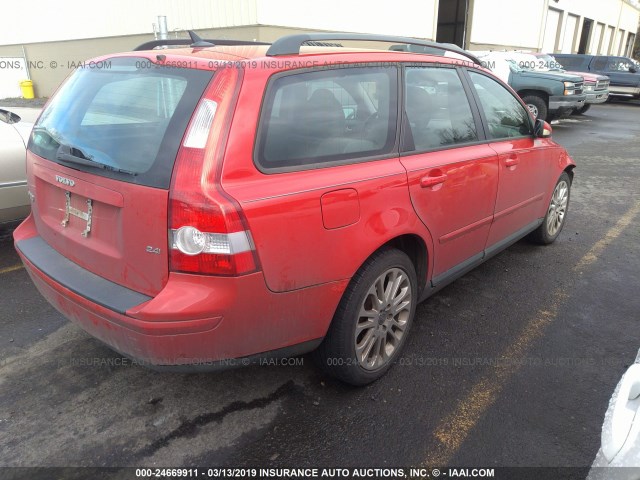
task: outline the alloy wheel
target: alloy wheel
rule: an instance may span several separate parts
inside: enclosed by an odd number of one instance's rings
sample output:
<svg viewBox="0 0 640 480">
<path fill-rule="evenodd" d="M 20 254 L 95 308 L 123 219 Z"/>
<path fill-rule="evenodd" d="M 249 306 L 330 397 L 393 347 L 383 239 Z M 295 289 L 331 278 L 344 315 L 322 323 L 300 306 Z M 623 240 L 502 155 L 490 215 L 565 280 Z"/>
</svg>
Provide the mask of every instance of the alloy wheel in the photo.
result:
<svg viewBox="0 0 640 480">
<path fill-rule="evenodd" d="M 562 180 L 556 186 L 552 196 L 547 215 L 547 231 L 550 236 L 554 236 L 561 227 L 564 221 L 568 203 L 569 193 L 569 187 L 566 181 Z"/>
<path fill-rule="evenodd" d="M 355 343 L 356 357 L 361 366 L 367 370 L 375 370 L 388 363 L 393 354 L 401 343 L 410 317 L 412 305 L 412 290 L 409 276 L 400 268 L 390 268 L 380 275 L 370 287 L 362 303 L 355 329 Z"/>
</svg>

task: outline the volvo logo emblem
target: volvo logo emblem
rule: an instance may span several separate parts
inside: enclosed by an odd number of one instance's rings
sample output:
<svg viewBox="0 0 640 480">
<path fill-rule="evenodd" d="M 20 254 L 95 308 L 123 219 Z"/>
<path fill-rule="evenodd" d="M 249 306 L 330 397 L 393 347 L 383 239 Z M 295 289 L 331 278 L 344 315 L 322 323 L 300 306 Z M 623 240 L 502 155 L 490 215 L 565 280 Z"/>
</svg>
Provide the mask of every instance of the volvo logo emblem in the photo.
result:
<svg viewBox="0 0 640 480">
<path fill-rule="evenodd" d="M 75 181 L 58 175 L 55 175 L 55 177 L 56 181 L 62 184 L 67 186 L 72 187 L 75 185 Z"/>
</svg>

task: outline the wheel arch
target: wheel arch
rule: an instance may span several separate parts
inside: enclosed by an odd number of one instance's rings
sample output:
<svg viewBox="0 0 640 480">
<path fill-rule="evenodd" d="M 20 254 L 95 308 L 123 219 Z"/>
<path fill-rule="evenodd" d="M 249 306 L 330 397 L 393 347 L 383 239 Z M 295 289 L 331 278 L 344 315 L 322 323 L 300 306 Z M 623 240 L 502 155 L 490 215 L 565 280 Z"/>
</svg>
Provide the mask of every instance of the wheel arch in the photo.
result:
<svg viewBox="0 0 640 480">
<path fill-rule="evenodd" d="M 573 183 L 574 177 L 574 170 L 576 166 L 577 165 L 571 164 L 567 166 L 566 166 L 563 171 L 567 173 L 569 176 L 571 183 Z"/>
<path fill-rule="evenodd" d="M 427 283 L 428 269 L 429 263 L 431 257 L 426 243 L 422 237 L 416 234 L 403 234 L 390 239 L 373 252 L 363 263 L 364 264 L 369 258 L 385 248 L 394 248 L 400 250 L 408 256 L 415 268 L 418 281 L 418 298 L 421 295 Z"/>
<path fill-rule="evenodd" d="M 517 92 L 519 96 L 523 99 L 525 97 L 530 95 L 539 97 L 544 100 L 545 103 L 548 108 L 549 102 L 549 95 L 546 91 L 540 90 L 524 89 Z"/>
<path fill-rule="evenodd" d="M 322 341 L 312 355 L 318 365 L 326 372 L 352 385 L 365 385 L 376 379 L 383 374 L 393 365 L 393 361 L 388 362 L 377 370 L 368 371 L 361 375 L 356 369 L 359 365 L 353 349 L 357 346 L 353 342 L 358 340 L 354 336 L 353 323 L 350 319 L 354 310 L 357 306 L 356 314 L 362 307 L 362 292 L 366 292 L 370 287 L 372 278 L 385 270 L 372 271 L 366 269 L 390 254 L 401 252 L 405 254 L 408 261 L 414 265 L 418 281 L 416 287 L 416 304 L 412 306 L 413 313 L 407 321 L 411 322 L 415 315 L 415 309 L 421 295 L 429 270 L 427 245 L 424 238 L 415 233 L 399 233 L 394 237 L 389 239 L 368 255 L 353 275 L 328 326 Z M 393 355 L 397 356 L 406 340 L 407 336 L 406 330 L 400 343 L 394 351 Z M 329 363 L 332 359 L 353 359 L 355 362 Z M 395 260 L 383 266 L 387 268 L 395 265 Z M 390 305 L 386 305 L 380 312 L 385 312 Z M 399 258 L 396 253 L 395 259 Z M 402 263 L 406 265 L 404 259 Z"/>
</svg>

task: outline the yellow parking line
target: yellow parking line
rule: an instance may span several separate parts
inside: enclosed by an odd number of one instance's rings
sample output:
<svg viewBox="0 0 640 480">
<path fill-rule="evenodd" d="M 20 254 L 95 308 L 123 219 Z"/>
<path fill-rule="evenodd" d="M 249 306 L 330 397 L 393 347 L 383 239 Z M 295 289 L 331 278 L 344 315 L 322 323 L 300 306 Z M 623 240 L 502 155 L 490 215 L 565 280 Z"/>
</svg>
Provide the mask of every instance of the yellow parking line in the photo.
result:
<svg viewBox="0 0 640 480">
<path fill-rule="evenodd" d="M 575 272 L 580 270 L 596 261 L 599 256 L 610 243 L 621 234 L 624 229 L 627 228 L 633 219 L 640 211 L 640 201 L 638 201 L 631 209 L 627 211 L 607 233 L 604 237 L 594 244 L 592 248 L 588 251 L 576 265 L 574 268 Z"/>
<path fill-rule="evenodd" d="M 509 347 L 500 355 L 498 365 L 473 386 L 471 390 L 456 406 L 453 412 L 445 418 L 435 429 L 434 436 L 437 441 L 435 446 L 427 454 L 424 465 L 428 467 L 441 467 L 447 465 L 460 448 L 480 418 L 495 401 L 507 382 L 519 369 L 522 363 L 516 360 L 522 359 L 535 341 L 542 337 L 546 329 L 556 318 L 560 307 L 569 296 L 561 287 L 553 292 L 551 305 L 544 309 L 540 309 L 526 325 L 521 333 Z M 640 201 L 637 201 L 615 224 L 575 265 L 574 271 L 578 271 L 595 262 L 609 244 L 625 230 L 640 211 Z"/>
<path fill-rule="evenodd" d="M 0 275 L 22 269 L 25 267 L 21 264 L 20 264 L 0 269 Z"/>
</svg>

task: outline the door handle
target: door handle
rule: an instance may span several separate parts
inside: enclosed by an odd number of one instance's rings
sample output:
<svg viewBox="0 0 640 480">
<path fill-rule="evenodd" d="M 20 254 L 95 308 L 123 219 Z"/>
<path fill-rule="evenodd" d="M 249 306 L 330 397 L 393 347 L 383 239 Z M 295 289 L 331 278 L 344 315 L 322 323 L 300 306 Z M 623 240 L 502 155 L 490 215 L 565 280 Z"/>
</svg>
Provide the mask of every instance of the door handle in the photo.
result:
<svg viewBox="0 0 640 480">
<path fill-rule="evenodd" d="M 420 183 L 421 187 L 424 188 L 435 186 L 444 183 L 447 177 L 446 173 L 438 176 L 425 176 L 421 178 Z"/>
<path fill-rule="evenodd" d="M 518 165 L 520 162 L 519 158 L 516 156 L 512 156 L 514 157 L 510 157 L 505 160 L 505 165 L 506 167 L 510 167 Z"/>
</svg>

